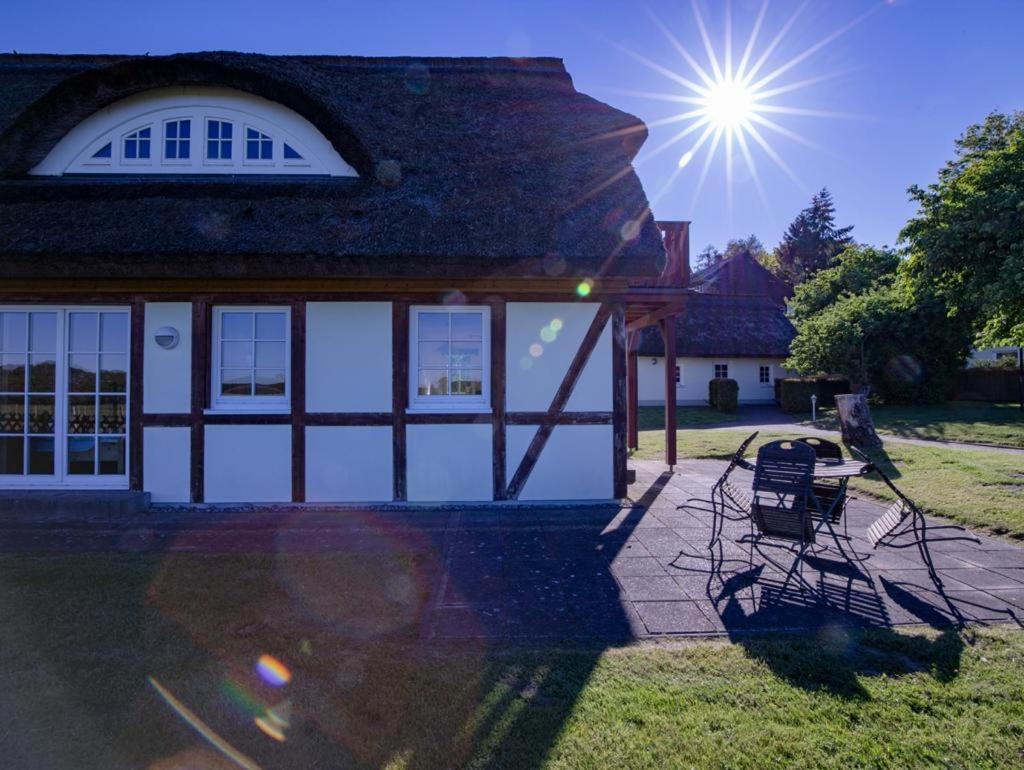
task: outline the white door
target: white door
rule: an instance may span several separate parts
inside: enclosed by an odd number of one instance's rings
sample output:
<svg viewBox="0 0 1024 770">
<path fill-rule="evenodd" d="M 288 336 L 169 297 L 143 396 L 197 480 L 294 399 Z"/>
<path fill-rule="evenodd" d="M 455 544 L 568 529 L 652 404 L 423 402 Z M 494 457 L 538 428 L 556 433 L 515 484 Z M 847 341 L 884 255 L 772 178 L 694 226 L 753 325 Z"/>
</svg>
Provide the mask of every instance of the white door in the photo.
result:
<svg viewBox="0 0 1024 770">
<path fill-rule="evenodd" d="M 63 307 L 0 307 L 0 487 L 127 487 L 129 348 L 129 314 L 127 308 Z"/>
</svg>

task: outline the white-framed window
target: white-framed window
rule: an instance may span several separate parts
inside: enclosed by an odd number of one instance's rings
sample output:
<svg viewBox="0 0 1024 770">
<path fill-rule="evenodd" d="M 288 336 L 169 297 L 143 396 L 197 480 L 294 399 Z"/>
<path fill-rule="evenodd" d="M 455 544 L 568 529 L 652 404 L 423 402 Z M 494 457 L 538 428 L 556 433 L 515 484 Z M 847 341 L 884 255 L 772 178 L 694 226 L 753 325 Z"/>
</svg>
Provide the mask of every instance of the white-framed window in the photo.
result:
<svg viewBox="0 0 1024 770">
<path fill-rule="evenodd" d="M 286 307 L 248 307 L 220 306 L 214 308 L 211 365 L 211 406 L 214 411 L 287 411 L 290 407 L 290 310 Z"/>
<path fill-rule="evenodd" d="M 246 126 L 245 131 L 245 162 L 273 161 L 273 140 L 269 135 L 252 127 Z"/>
<path fill-rule="evenodd" d="M 728 364 L 724 364 L 714 363 L 714 379 L 725 379 L 729 377 Z"/>
<path fill-rule="evenodd" d="M 683 386 L 682 377 L 682 365 L 677 364 L 675 368 L 675 383 L 679 386 Z"/>
<path fill-rule="evenodd" d="M 764 385 L 771 385 L 771 365 L 763 364 L 759 366 L 759 384 Z"/>
<path fill-rule="evenodd" d="M 189 161 L 191 156 L 191 119 L 180 119 L 168 120 L 164 122 L 164 144 L 163 161 L 168 162 L 175 162 L 179 163 Z"/>
<path fill-rule="evenodd" d="M 232 158 L 233 125 L 230 121 L 210 118 L 206 123 L 206 161 L 211 162 L 230 162 Z"/>
<path fill-rule="evenodd" d="M 414 411 L 466 411 L 481 412 L 490 410 L 490 308 L 485 306 L 416 306 L 410 312 L 410 409 Z"/>
<path fill-rule="evenodd" d="M 149 162 L 151 155 L 152 126 L 146 126 L 135 130 L 125 135 L 122 142 L 122 159 L 126 162 Z"/>
</svg>

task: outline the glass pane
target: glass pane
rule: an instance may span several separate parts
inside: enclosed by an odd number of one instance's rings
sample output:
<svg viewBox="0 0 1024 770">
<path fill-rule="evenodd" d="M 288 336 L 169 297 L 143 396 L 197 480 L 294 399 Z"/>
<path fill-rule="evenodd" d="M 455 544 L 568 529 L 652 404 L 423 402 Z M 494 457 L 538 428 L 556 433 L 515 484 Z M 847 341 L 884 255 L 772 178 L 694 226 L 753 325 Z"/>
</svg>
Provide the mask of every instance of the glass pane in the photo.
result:
<svg viewBox="0 0 1024 770">
<path fill-rule="evenodd" d="M 168 159 L 176 159 L 177 155 L 177 144 L 176 140 L 165 140 L 165 157 Z"/>
<path fill-rule="evenodd" d="M 22 352 L 26 351 L 27 333 L 27 319 L 25 313 L 9 313 L 0 313 L 0 351 L 9 352 Z"/>
<path fill-rule="evenodd" d="M 24 438 L 20 436 L 0 436 L 0 474 L 22 474 L 24 469 Z"/>
<path fill-rule="evenodd" d="M 448 363 L 449 349 L 449 344 L 446 342 L 421 342 L 418 343 L 419 351 L 418 365 L 421 367 L 446 367 Z"/>
<path fill-rule="evenodd" d="M 207 134 L 208 138 L 212 139 L 216 139 L 219 135 L 218 131 L 219 125 L 219 121 L 208 121 L 207 126 Z"/>
<path fill-rule="evenodd" d="M 186 139 L 184 140 L 179 140 L 178 145 L 178 157 L 181 159 L 188 159 L 190 156 L 190 142 Z"/>
<path fill-rule="evenodd" d="M 207 158 L 212 159 L 218 159 L 218 142 L 210 139 L 207 143 Z"/>
<path fill-rule="evenodd" d="M 25 361 L 26 357 L 24 354 L 16 355 L 7 354 L 0 357 L 0 392 L 25 392 Z"/>
<path fill-rule="evenodd" d="M 284 370 L 271 370 L 256 370 L 255 375 L 256 382 L 255 391 L 255 395 L 260 396 L 283 396 L 285 393 L 285 374 Z"/>
<path fill-rule="evenodd" d="M 126 392 L 127 378 L 127 356 L 123 354 L 100 354 L 100 369 L 99 388 L 101 392 Z"/>
<path fill-rule="evenodd" d="M 253 355 L 252 353 L 253 343 L 248 341 L 240 341 L 230 342 L 222 342 L 221 349 L 221 366 L 225 368 L 252 368 L 253 364 Z"/>
<path fill-rule="evenodd" d="M 57 349 L 56 336 L 56 313 L 32 313 L 30 319 L 30 351 L 54 353 Z"/>
<path fill-rule="evenodd" d="M 248 396 L 252 395 L 252 382 L 251 384 L 252 373 L 250 369 L 236 370 L 226 369 L 221 372 L 221 394 L 229 396 Z"/>
<path fill-rule="evenodd" d="M 91 396 L 68 396 L 68 412 L 67 416 L 68 432 L 74 434 L 88 434 L 95 433 L 95 398 Z"/>
<path fill-rule="evenodd" d="M 451 322 L 452 326 L 452 340 L 482 340 L 482 334 L 483 322 L 481 313 L 453 313 Z"/>
<path fill-rule="evenodd" d="M 251 160 L 259 158 L 259 143 L 256 141 L 246 141 L 246 158 Z"/>
<path fill-rule="evenodd" d="M 261 342 L 256 343 L 255 367 L 262 369 L 284 369 L 285 365 L 285 342 Z"/>
<path fill-rule="evenodd" d="M 68 351 L 73 352 L 94 352 L 98 350 L 97 330 L 98 314 L 91 312 L 71 312 L 69 316 L 69 338 Z"/>
<path fill-rule="evenodd" d="M 31 354 L 30 360 L 29 391 L 36 392 L 51 393 L 56 391 L 55 379 L 56 359 L 55 355 L 39 354 Z"/>
<path fill-rule="evenodd" d="M 283 155 L 286 160 L 302 159 L 302 156 L 296 150 L 286 143 L 283 146 Z"/>
<path fill-rule="evenodd" d="M 482 368 L 482 343 L 478 342 L 453 342 L 451 346 L 451 362 L 453 367 L 466 368 Z"/>
<path fill-rule="evenodd" d="M 190 120 L 183 120 L 178 122 L 179 126 L 179 134 L 181 138 L 186 139 L 190 137 Z"/>
<path fill-rule="evenodd" d="M 222 339 L 235 340 L 251 340 L 253 337 L 253 314 L 245 312 L 224 312 L 221 316 L 221 333 Z"/>
<path fill-rule="evenodd" d="M 100 319 L 100 350 L 104 352 L 111 352 L 122 353 L 128 350 L 128 315 L 123 313 L 102 313 Z"/>
<path fill-rule="evenodd" d="M 34 436 L 29 438 L 28 453 L 28 473 L 36 475 L 52 475 L 55 471 L 55 438 L 51 436 Z"/>
<path fill-rule="evenodd" d="M 125 439 L 121 437 L 104 437 L 99 439 L 98 454 L 98 474 L 103 475 L 125 475 Z"/>
<path fill-rule="evenodd" d="M 142 129 L 138 131 L 139 138 L 149 138 L 151 133 L 151 129 L 147 127 Z"/>
<path fill-rule="evenodd" d="M 126 396 L 99 396 L 99 422 L 98 433 L 105 434 L 124 434 L 126 419 Z"/>
<path fill-rule="evenodd" d="M 68 437 L 68 473 L 78 475 L 94 475 L 94 460 L 95 438 L 91 437 Z"/>
<path fill-rule="evenodd" d="M 92 157 L 95 158 L 110 158 L 112 154 L 111 149 L 111 143 L 108 143 L 95 152 Z"/>
<path fill-rule="evenodd" d="M 171 121 L 166 124 L 165 131 L 165 136 L 168 138 L 177 138 L 178 134 L 178 123 L 175 121 Z"/>
<path fill-rule="evenodd" d="M 24 429 L 24 396 L 12 395 L 0 396 L 0 433 L 22 433 Z"/>
<path fill-rule="evenodd" d="M 466 370 L 453 373 L 452 393 L 460 395 L 482 395 L 482 370 Z"/>
<path fill-rule="evenodd" d="M 262 312 L 256 314 L 256 335 L 257 339 L 266 340 L 284 340 L 286 337 L 285 320 L 287 314 L 278 312 L 266 313 Z"/>
<path fill-rule="evenodd" d="M 232 136 L 232 129 L 233 127 L 231 123 L 225 121 L 220 123 L 221 139 L 230 139 Z"/>
<path fill-rule="evenodd" d="M 94 354 L 73 354 L 69 356 L 68 373 L 68 392 L 96 392 L 97 362 L 98 356 Z"/>
<path fill-rule="evenodd" d="M 419 370 L 417 395 L 448 395 L 448 378 L 446 370 Z"/>
<path fill-rule="evenodd" d="M 37 434 L 51 434 L 55 432 L 55 396 L 28 396 L 28 433 Z"/>
<path fill-rule="evenodd" d="M 447 341 L 449 338 L 449 313 L 439 313 L 425 312 L 418 314 L 418 336 L 420 340 L 443 340 Z"/>
<path fill-rule="evenodd" d="M 150 142 L 144 139 L 139 141 L 139 157 L 143 159 L 148 159 L 150 156 Z"/>
<path fill-rule="evenodd" d="M 124 157 L 127 159 L 135 159 L 137 155 L 137 143 L 134 139 L 129 139 L 124 142 Z"/>
</svg>

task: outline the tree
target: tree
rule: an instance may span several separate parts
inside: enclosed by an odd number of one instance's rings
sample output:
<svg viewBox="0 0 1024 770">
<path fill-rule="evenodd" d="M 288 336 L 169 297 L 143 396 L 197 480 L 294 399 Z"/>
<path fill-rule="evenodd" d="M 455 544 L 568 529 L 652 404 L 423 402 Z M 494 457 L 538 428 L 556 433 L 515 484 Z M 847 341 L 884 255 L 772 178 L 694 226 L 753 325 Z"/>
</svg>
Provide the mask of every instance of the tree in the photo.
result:
<svg viewBox="0 0 1024 770">
<path fill-rule="evenodd" d="M 984 123 L 972 126 L 957 140 L 955 157 L 939 172 L 938 181 L 924 189 L 913 185 L 909 190 L 910 198 L 918 203 L 919 211 L 900 234 L 908 249 L 907 272 L 916 282 L 944 299 L 951 317 L 957 318 L 976 334 L 975 342 L 979 347 L 1024 345 L 1024 112 L 1010 114 L 991 113 Z"/>
<path fill-rule="evenodd" d="M 788 228 L 775 252 L 775 256 L 784 276 L 794 285 L 802 282 L 818 271 L 831 266 L 836 256 L 853 243 L 850 233 L 853 226 L 835 227 L 835 207 L 830 193 L 824 188 L 814 195 L 809 206 L 800 212 Z"/>
<path fill-rule="evenodd" d="M 695 270 L 700 271 L 710 267 L 722 259 L 723 255 L 719 252 L 715 246 L 708 244 L 697 255 L 695 265 Z"/>
<path fill-rule="evenodd" d="M 808 280 L 795 287 L 794 296 L 790 304 L 794 317 L 799 320 L 820 312 L 841 298 L 864 293 L 873 288 L 890 286 L 895 278 L 900 259 L 894 251 L 865 246 L 851 246 L 838 255 L 833 266 L 820 271 Z"/>
<path fill-rule="evenodd" d="M 756 236 L 752 234 L 746 238 L 736 239 L 732 239 L 728 241 L 722 256 L 728 258 L 743 254 L 748 254 L 759 260 L 766 252 L 762 243 Z"/>
</svg>

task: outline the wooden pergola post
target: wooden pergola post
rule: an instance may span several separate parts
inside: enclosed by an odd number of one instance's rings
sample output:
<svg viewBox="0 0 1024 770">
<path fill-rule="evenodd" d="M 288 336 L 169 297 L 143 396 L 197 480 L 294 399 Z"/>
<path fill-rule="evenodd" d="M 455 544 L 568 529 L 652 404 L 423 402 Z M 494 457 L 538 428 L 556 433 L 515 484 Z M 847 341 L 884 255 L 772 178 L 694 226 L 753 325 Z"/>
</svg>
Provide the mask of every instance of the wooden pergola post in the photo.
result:
<svg viewBox="0 0 1024 770">
<path fill-rule="evenodd" d="M 659 321 L 659 326 L 663 340 L 665 356 L 664 376 L 665 392 L 664 398 L 665 410 L 665 457 L 666 463 L 671 469 L 677 464 L 677 441 L 676 386 L 675 378 L 676 358 L 676 329 L 675 316 L 669 316 Z"/>
<path fill-rule="evenodd" d="M 638 449 L 638 393 L 637 389 L 638 379 L 638 355 L 639 333 L 634 333 L 629 335 L 627 346 L 627 447 L 634 450 Z"/>
</svg>

